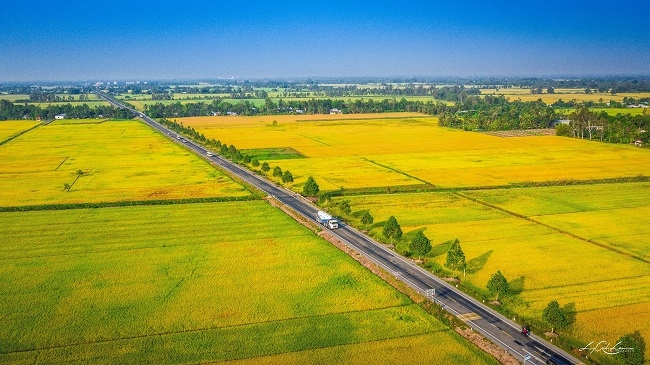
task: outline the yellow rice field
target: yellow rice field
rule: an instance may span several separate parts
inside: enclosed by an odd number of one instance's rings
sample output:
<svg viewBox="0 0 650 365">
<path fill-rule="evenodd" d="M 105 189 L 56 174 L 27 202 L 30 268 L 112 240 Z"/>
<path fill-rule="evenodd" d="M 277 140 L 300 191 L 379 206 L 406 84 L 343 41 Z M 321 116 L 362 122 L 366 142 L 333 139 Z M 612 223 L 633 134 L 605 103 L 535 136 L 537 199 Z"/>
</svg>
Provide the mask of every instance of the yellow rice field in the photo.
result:
<svg viewBox="0 0 650 365">
<path fill-rule="evenodd" d="M 406 250 L 409 237 L 420 228 L 431 239 L 434 247 L 429 258 L 440 265 L 444 264 L 445 253 L 451 240 L 459 238 L 468 262 L 467 276 L 462 279 L 484 289 L 490 276 L 499 269 L 511 282 L 523 283 L 522 303 L 511 302 L 512 309 L 520 315 L 539 319 L 542 310 L 549 301 L 556 299 L 563 303 L 574 302 L 579 312 L 578 323 L 573 332 L 582 338 L 605 335 L 613 340 L 617 339 L 623 334 L 638 329 L 650 336 L 649 326 L 639 326 L 639 318 L 644 322 L 650 321 L 650 314 L 647 309 L 650 302 L 650 264 L 632 257 L 634 252 L 647 255 L 650 243 L 647 239 L 647 214 L 645 207 L 609 209 L 613 206 L 635 205 L 635 201 L 648 205 L 648 183 L 540 188 L 468 191 L 461 193 L 427 193 L 351 196 L 344 198 L 350 200 L 353 212 L 368 209 L 375 218 L 375 224 L 369 233 L 381 239 L 382 222 L 392 215 L 397 218 L 405 234 L 404 239 L 396 245 L 398 250 Z M 496 203 L 519 213 L 551 212 L 555 203 L 556 211 L 564 214 L 530 216 L 535 220 L 543 220 L 549 227 L 464 198 L 462 194 Z M 574 237 L 590 231 L 598 242 L 590 242 Z M 629 307 L 638 315 L 636 325 L 624 310 Z M 557 222 L 565 223 L 558 226 L 569 233 L 563 233 L 553 228 Z M 598 315 L 611 315 L 606 321 L 597 322 Z M 574 210 L 585 210 L 584 216 L 575 216 Z M 556 221 L 544 221 L 544 217 L 555 217 Z M 601 244 L 599 235 L 608 235 Z M 587 213 L 600 214 L 597 219 Z M 613 251 L 607 247 L 615 247 L 618 251 Z M 627 230 L 627 235 L 619 235 Z"/>
<path fill-rule="evenodd" d="M 650 261 L 650 240 L 646 238 L 650 233 L 650 228 L 647 223 L 650 215 L 650 183 L 625 183 L 621 184 L 598 184 L 594 185 L 514 189 L 500 190 L 470 191 L 463 193 L 509 211 L 529 217 L 533 220 L 573 234 L 596 243 L 611 247 L 622 252 Z"/>
<path fill-rule="evenodd" d="M 597 102 L 608 102 L 611 100 L 621 102 L 626 98 L 643 98 L 650 97 L 650 93 L 620 93 L 613 95 L 610 93 L 604 93 L 594 92 L 590 94 L 585 94 L 583 89 L 555 89 L 555 94 L 548 94 L 545 87 L 543 94 L 532 94 L 529 89 L 507 88 L 509 89 L 481 89 L 481 95 L 503 95 L 513 101 L 519 99 L 523 101 L 535 101 L 541 98 L 546 104 L 551 104 L 559 100 L 567 101 L 576 100 L 580 102 L 590 101 Z"/>
<path fill-rule="evenodd" d="M 428 183 L 442 187 L 478 187 L 507 185 L 513 183 L 565 180 L 582 180 L 650 175 L 650 151 L 632 146 L 618 145 L 553 136 L 535 136 L 516 138 L 506 138 L 439 127 L 436 118 L 422 115 L 400 113 L 389 115 L 343 115 L 244 117 L 205 117 L 183 118 L 178 121 L 195 128 L 209 137 L 234 145 L 239 149 L 281 147 L 291 147 L 310 158 L 269 162 L 291 171 L 296 181 L 293 188 L 298 189 L 308 176 L 313 176 L 327 190 L 381 186 L 393 186 Z M 277 119 L 277 126 L 271 123 Z"/>
<path fill-rule="evenodd" d="M 0 142 L 5 141 L 5 140 L 39 124 L 41 122 L 29 121 L 0 121 Z"/>
<path fill-rule="evenodd" d="M 0 147 L 0 178 L 4 186 L 0 191 L 0 206 L 16 206 L 41 204 L 163 199 L 200 197 L 245 196 L 250 194 L 247 190 L 185 149 L 171 143 L 148 127 L 136 121 L 117 121 L 98 124 L 52 124 L 40 127 L 23 135 Z M 69 191 L 63 190 L 66 183 L 73 186 Z M 77 170 L 83 171 L 84 175 L 77 179 Z"/>
</svg>

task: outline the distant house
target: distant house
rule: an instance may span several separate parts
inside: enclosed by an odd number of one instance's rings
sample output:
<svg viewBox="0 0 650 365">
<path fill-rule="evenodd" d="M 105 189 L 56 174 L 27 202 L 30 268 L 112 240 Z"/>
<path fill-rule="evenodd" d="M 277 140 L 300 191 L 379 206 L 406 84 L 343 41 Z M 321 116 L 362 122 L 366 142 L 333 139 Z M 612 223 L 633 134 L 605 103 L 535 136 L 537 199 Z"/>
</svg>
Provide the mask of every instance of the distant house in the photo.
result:
<svg viewBox="0 0 650 365">
<path fill-rule="evenodd" d="M 226 114 L 229 116 L 236 116 L 239 115 L 235 112 L 228 111 Z"/>
<path fill-rule="evenodd" d="M 561 124 L 570 125 L 571 121 L 567 119 L 561 119 L 559 120 L 554 120 L 551 122 L 551 126 L 554 127 Z"/>
<path fill-rule="evenodd" d="M 329 115 L 330 114 L 342 114 L 342 111 L 338 109 L 334 108 L 330 109 Z"/>
<path fill-rule="evenodd" d="M 56 116 L 55 114 L 55 119 L 57 120 L 61 120 L 66 118 L 66 114 L 57 114 Z"/>
<path fill-rule="evenodd" d="M 639 140 L 637 140 L 634 142 L 635 146 L 641 147 L 643 145 L 643 141 Z"/>
</svg>

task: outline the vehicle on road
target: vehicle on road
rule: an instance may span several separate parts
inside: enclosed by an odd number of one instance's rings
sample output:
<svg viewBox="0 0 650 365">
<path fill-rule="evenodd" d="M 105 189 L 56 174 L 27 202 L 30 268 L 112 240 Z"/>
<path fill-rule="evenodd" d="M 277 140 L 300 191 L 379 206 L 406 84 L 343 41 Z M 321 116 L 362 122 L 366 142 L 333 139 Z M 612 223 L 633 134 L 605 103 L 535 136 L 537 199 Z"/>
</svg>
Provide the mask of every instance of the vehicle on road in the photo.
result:
<svg viewBox="0 0 650 365">
<path fill-rule="evenodd" d="M 338 228 L 339 226 L 338 220 L 337 220 L 327 213 L 323 211 L 318 211 L 317 215 L 319 223 L 332 229 Z"/>
<path fill-rule="evenodd" d="M 341 224 L 330 215 L 321 211 L 309 202 L 242 168 L 226 160 L 216 158 L 212 160 L 229 172 L 242 178 L 279 201 L 295 213 L 306 218 L 315 219 L 326 227 L 338 228 L 337 236 L 351 249 L 375 262 L 387 272 L 392 272 L 397 278 L 416 290 L 422 292 L 431 287 L 444 294 L 431 299 L 437 301 L 448 313 L 459 313 L 458 310 L 470 310 L 479 315 L 479 319 L 469 321 L 477 331 L 494 339 L 494 343 L 500 346 L 507 351 L 513 350 L 514 346 L 522 346 L 516 325 L 509 322 L 483 304 L 465 295 L 446 282 L 398 255 L 394 251 L 381 247 L 367 235 Z M 549 364 L 580 364 L 579 360 L 556 349 L 552 344 L 530 335 L 526 340 L 528 346 L 536 349 L 540 356 L 541 361 L 545 361 Z M 158 130 L 166 131 L 180 140 L 180 136 L 146 116 L 143 121 Z M 186 146 L 194 152 L 201 154 L 205 151 L 191 143 Z M 528 357 L 519 353 L 515 350 L 516 354 L 524 358 Z M 101 94 L 103 99 L 112 100 L 107 96 Z M 116 102 L 117 107 L 126 108 Z"/>
<path fill-rule="evenodd" d="M 208 157 L 212 157 L 215 155 L 209 151 L 207 151 L 206 154 Z"/>
<path fill-rule="evenodd" d="M 556 355 L 554 355 L 549 358 L 548 358 L 546 362 L 547 364 L 558 365 L 568 365 L 566 361 L 562 358 Z"/>
</svg>

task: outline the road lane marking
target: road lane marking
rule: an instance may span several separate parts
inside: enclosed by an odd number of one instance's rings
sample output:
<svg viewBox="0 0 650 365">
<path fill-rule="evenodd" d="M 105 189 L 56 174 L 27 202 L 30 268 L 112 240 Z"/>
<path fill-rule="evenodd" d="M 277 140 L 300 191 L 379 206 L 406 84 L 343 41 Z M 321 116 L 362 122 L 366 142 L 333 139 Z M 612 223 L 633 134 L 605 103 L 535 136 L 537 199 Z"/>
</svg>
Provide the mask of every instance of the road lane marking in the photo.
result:
<svg viewBox="0 0 650 365">
<path fill-rule="evenodd" d="M 404 269 L 405 273 L 424 283 L 430 280 L 444 287 L 452 289 L 452 293 L 459 295 L 464 300 L 471 304 L 475 304 L 472 298 L 464 293 L 455 291 L 452 286 L 427 272 L 419 266 L 408 263 L 406 259 L 389 250 L 370 238 L 364 235 L 350 227 L 351 239 L 361 241 L 363 247 L 370 248 L 370 252 L 366 252 L 360 248 L 357 244 L 353 244 L 348 239 L 344 239 L 335 233 L 333 234 L 342 239 L 342 241 L 350 243 L 350 246 L 355 247 L 357 251 L 385 269 L 389 268 L 373 256 L 377 256 L 386 259 L 386 257 L 373 248 L 377 248 L 385 254 L 388 253 L 391 257 L 395 257 L 402 265 L 392 260 L 388 260 L 391 264 L 399 267 L 405 264 L 409 267 L 414 267 L 415 271 L 421 273 L 426 276 L 424 280 L 410 270 Z M 269 186 L 262 179 L 247 172 L 220 158 L 222 160 L 220 164 L 227 170 L 237 175 L 245 181 L 262 190 L 269 190 Z M 484 334 L 492 338 L 515 353 L 521 356 L 518 352 L 479 326 L 475 326 Z M 487 312 L 494 316 L 499 320 L 514 328 L 517 328 L 515 324 L 504 318 L 496 312 L 491 313 L 489 308 L 485 308 Z M 401 275 L 400 279 L 419 291 L 424 292 L 424 290 L 407 278 L 406 275 Z M 150 125 L 162 131 L 168 130 L 147 116 L 145 116 Z M 286 204 L 291 208 L 301 215 L 306 216 L 305 214 L 290 204 Z M 449 306 L 448 311 L 459 313 Z M 193 150 L 197 150 L 193 141 L 191 145 Z M 252 183 L 246 177 L 247 177 L 258 183 Z M 370 246 L 366 246 L 366 242 L 372 243 Z M 461 304 L 452 298 L 448 298 L 457 303 Z M 125 107 L 121 105 L 116 104 L 117 107 Z M 276 187 L 271 185 L 271 189 L 276 189 Z M 100 95 L 103 98 L 107 99 L 107 97 Z M 480 307 L 480 303 L 475 303 Z M 273 196 L 269 191 L 266 192 Z M 560 354 L 566 357 L 564 353 Z M 553 347 L 552 343 L 549 347 Z M 507 333 L 502 330 L 503 333 Z"/>
</svg>

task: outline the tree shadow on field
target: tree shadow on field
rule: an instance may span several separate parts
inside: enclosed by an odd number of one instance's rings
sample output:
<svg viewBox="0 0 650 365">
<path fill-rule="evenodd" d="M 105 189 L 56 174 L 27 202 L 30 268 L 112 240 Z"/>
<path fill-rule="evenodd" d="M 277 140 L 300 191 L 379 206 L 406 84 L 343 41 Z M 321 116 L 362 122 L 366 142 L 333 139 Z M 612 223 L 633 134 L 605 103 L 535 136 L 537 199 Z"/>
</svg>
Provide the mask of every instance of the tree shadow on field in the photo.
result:
<svg viewBox="0 0 650 365">
<path fill-rule="evenodd" d="M 351 212 L 351 217 L 356 218 L 360 218 L 367 212 L 369 212 L 369 210 L 365 209 L 367 210 L 362 210 L 356 211 L 352 213 Z"/>
<path fill-rule="evenodd" d="M 513 279 L 513 280 L 509 282 L 510 293 L 514 295 L 516 295 L 520 294 L 524 291 L 525 281 L 525 277 L 523 276 L 518 277 L 520 278 Z"/>
<path fill-rule="evenodd" d="M 430 258 L 434 258 L 441 255 L 446 254 L 449 250 L 454 240 L 451 240 L 447 241 L 437 245 L 433 245 L 432 249 L 426 257 Z"/>
<path fill-rule="evenodd" d="M 485 253 L 479 256 L 468 261 L 467 264 L 466 272 L 469 274 L 473 274 L 478 272 L 483 269 L 489 258 L 492 254 L 494 250 L 490 250 Z"/>
<path fill-rule="evenodd" d="M 424 227 L 404 233 L 402 237 L 402 240 L 409 243 L 409 244 L 419 231 L 420 232 L 424 232 L 427 228 L 425 227 Z"/>
</svg>

